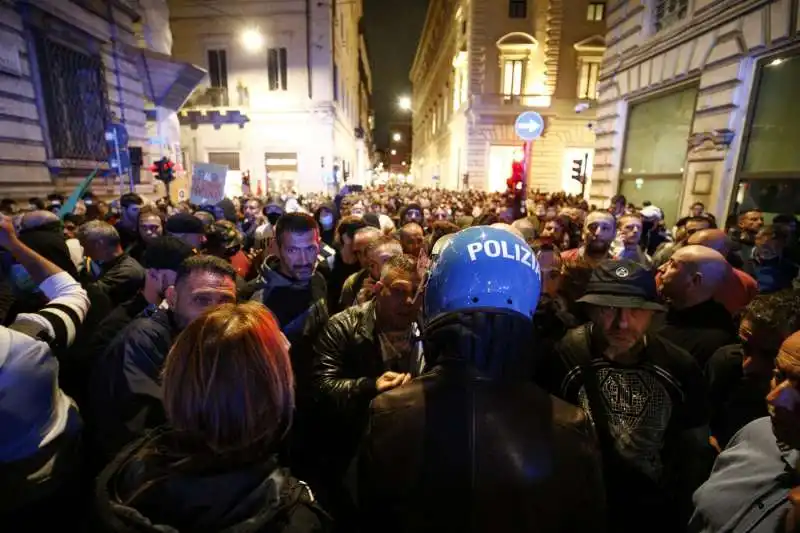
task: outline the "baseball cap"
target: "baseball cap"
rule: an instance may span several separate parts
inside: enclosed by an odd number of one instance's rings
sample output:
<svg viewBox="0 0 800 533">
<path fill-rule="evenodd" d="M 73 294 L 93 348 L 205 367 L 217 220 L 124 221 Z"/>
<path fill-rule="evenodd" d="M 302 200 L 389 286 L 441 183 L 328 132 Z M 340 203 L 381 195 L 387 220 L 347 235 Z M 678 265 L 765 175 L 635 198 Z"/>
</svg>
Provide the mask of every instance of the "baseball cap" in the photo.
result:
<svg viewBox="0 0 800 533">
<path fill-rule="evenodd" d="M 658 302 L 658 296 L 654 274 L 636 262 L 623 259 L 618 260 L 606 260 L 593 269 L 584 296 L 578 302 L 601 306 L 624 308 L 643 309 L 658 311 L 663 311 L 667 309 Z"/>
<path fill-rule="evenodd" d="M 192 214 L 188 213 L 176 213 L 167 220 L 165 229 L 168 233 L 181 234 L 201 234 L 205 233 L 204 223 L 198 218 Z"/>
<path fill-rule="evenodd" d="M 194 248 L 177 238 L 167 235 L 158 237 L 148 244 L 142 259 L 142 265 L 147 269 L 160 269 L 177 271 L 180 264 L 187 258 L 195 254 Z"/>
</svg>

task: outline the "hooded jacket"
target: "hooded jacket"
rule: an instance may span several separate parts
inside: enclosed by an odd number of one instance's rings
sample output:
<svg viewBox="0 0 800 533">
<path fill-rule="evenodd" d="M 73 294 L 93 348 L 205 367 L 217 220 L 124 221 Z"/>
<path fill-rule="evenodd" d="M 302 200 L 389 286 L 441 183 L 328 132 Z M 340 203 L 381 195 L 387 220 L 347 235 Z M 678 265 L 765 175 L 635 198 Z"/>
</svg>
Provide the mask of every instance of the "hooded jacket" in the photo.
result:
<svg viewBox="0 0 800 533">
<path fill-rule="evenodd" d="M 317 208 L 314 213 L 314 217 L 318 224 L 320 229 L 320 236 L 322 241 L 329 246 L 333 246 L 335 235 L 335 230 L 340 218 L 339 212 L 336 206 L 332 201 L 328 203 L 324 204 Z M 333 216 L 333 220 L 331 225 L 329 228 L 325 228 L 320 221 L 320 214 L 322 209 L 328 210 Z"/>
<path fill-rule="evenodd" d="M 328 320 L 328 316 L 326 300 L 327 290 L 325 279 L 319 272 L 315 272 L 309 281 L 300 281 L 288 278 L 279 272 L 280 261 L 278 257 L 270 256 L 263 263 L 256 281 L 256 289 L 250 299 L 260 302 L 272 311 L 278 321 L 282 331 L 292 345 L 290 353 L 295 374 L 298 398 L 307 394 L 307 387 L 310 380 L 312 355 L 311 344 Z"/>
<path fill-rule="evenodd" d="M 119 533 L 171 533 L 194 532 L 245 533 L 311 533 L 329 531 L 330 519 L 317 504 L 308 486 L 292 477 L 287 470 L 279 468 L 273 456 L 252 460 L 187 455 L 176 450 L 186 448 L 173 433 L 156 432 L 129 445 L 106 467 L 97 480 L 95 499 L 101 531 Z"/>
</svg>

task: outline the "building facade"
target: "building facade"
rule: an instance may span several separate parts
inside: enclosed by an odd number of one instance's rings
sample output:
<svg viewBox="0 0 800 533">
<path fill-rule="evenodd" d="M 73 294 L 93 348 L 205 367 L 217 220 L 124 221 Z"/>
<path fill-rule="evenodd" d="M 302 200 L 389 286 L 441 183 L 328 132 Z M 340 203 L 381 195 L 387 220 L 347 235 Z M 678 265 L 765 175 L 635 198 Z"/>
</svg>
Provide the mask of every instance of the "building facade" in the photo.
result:
<svg viewBox="0 0 800 533">
<path fill-rule="evenodd" d="M 546 124 L 542 136 L 531 144 L 527 178 L 529 188 L 551 191 L 581 192 L 581 184 L 571 178 L 573 160 L 587 161 L 590 174 L 594 142 L 593 124 L 599 65 L 604 51 L 605 3 L 586 0 L 431 0 L 423 32 L 411 72 L 413 88 L 413 176 L 417 184 L 457 189 L 468 187 L 496 191 L 504 190 L 511 173 L 512 162 L 523 158 L 523 143 L 515 133 L 514 124 L 519 113 L 533 110 L 541 114 Z"/>
<path fill-rule="evenodd" d="M 361 28 L 362 5 L 360 0 L 313 2 L 303 0 L 259 1 L 232 0 L 224 3 L 202 3 L 190 0 L 170 0 L 171 18 L 175 57 L 205 67 L 209 73 L 179 114 L 182 144 L 187 162 L 208 162 L 226 165 L 230 168 L 225 188 L 229 195 L 242 194 L 241 173 L 249 172 L 251 192 L 332 191 L 346 182 L 361 183 L 371 165 L 370 110 L 371 75 Z"/>
<path fill-rule="evenodd" d="M 192 89 L 176 89 L 173 75 L 182 67 L 173 65 L 167 55 L 151 54 L 149 62 L 143 57 L 151 52 L 140 47 L 143 31 L 149 26 L 138 0 L 32 0 L 24 2 L 12 0 L 0 3 L 0 196 L 14 198 L 42 197 L 50 193 L 68 194 L 96 167 L 100 176 L 92 184 L 93 191 L 105 197 L 129 191 L 129 176 L 122 183 L 109 169 L 109 147 L 104 134 L 111 123 L 121 124 L 127 129 L 129 146 L 145 161 L 156 151 L 147 132 L 146 110 L 154 104 L 142 80 L 151 77 L 163 95 L 169 94 L 178 106 Z M 137 172 L 134 178 L 135 191 L 151 195 L 155 189 L 150 174 Z M 148 72 L 157 64 L 162 67 L 162 73 Z M 192 76 L 188 75 L 186 81 L 190 86 Z M 172 105 L 157 98 L 160 104 Z"/>
<path fill-rule="evenodd" d="M 795 130 L 800 111 L 794 92 L 800 80 L 800 43 L 797 32 L 800 25 L 797 0 L 612 0 L 606 7 L 608 18 L 607 49 L 602 66 L 597 117 L 594 174 L 590 195 L 599 204 L 619 192 L 638 205 L 647 200 L 662 208 L 669 223 L 687 212 L 692 203 L 700 201 L 720 219 L 741 209 L 757 207 L 769 213 L 800 212 L 800 156 L 794 146 Z"/>
</svg>

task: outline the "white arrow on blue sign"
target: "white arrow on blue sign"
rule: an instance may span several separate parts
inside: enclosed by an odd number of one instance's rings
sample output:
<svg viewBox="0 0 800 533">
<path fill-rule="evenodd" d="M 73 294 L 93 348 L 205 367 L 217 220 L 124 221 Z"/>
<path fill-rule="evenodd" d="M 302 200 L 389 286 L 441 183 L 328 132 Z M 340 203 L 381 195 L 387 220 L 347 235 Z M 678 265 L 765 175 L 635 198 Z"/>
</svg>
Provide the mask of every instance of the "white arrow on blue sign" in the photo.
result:
<svg viewBox="0 0 800 533">
<path fill-rule="evenodd" d="M 544 121 L 539 113 L 532 111 L 520 113 L 515 122 L 515 131 L 520 138 L 526 141 L 531 141 L 537 138 L 542 134 L 544 127 Z"/>
<path fill-rule="evenodd" d="M 111 123 L 106 130 L 105 135 L 106 141 L 112 144 L 116 141 L 116 142 L 120 148 L 128 146 L 129 136 L 127 130 L 124 125 L 117 123 Z"/>
</svg>

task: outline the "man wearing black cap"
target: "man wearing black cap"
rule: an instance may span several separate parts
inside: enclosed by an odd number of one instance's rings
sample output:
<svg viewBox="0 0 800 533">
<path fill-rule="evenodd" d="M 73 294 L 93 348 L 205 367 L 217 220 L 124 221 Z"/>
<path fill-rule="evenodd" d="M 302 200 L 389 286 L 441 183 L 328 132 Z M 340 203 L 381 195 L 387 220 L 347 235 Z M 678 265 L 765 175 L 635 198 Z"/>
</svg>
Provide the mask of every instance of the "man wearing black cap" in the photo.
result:
<svg viewBox="0 0 800 533">
<path fill-rule="evenodd" d="M 577 301 L 587 304 L 590 322 L 569 331 L 556 347 L 555 353 L 541 358 L 536 380 L 554 394 L 587 410 L 593 419 L 603 455 L 606 485 L 611 522 L 609 530 L 616 532 L 642 531 L 641 517 L 647 517 L 647 531 L 679 532 L 689 518 L 692 491 L 707 477 L 708 426 L 705 383 L 699 366 L 688 353 L 658 336 L 648 332 L 654 314 L 665 309 L 658 303 L 654 275 L 630 260 L 609 260 L 599 264 L 593 271 L 584 297 Z"/>
<path fill-rule="evenodd" d="M 187 213 L 176 213 L 167 220 L 165 229 L 167 234 L 179 239 L 198 251 L 202 249 L 206 240 L 205 230 L 205 226 L 202 220 L 194 215 Z"/>
<path fill-rule="evenodd" d="M 164 301 L 166 290 L 175 283 L 176 272 L 183 261 L 195 253 L 192 247 L 175 237 L 163 236 L 155 239 L 144 252 L 143 265 L 146 270 L 145 282 L 142 290 L 131 299 L 118 305 L 99 325 L 93 333 L 84 347 L 87 354 L 102 354 L 117 334 L 137 316 L 148 316 Z"/>
</svg>

